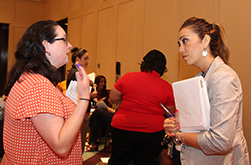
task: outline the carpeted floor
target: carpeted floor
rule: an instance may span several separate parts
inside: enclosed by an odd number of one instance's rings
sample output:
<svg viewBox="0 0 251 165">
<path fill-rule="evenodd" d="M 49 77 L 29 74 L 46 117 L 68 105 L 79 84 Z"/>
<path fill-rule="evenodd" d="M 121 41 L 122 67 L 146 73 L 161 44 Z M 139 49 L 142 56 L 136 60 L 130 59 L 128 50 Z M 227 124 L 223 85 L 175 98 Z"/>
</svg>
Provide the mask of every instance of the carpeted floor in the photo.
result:
<svg viewBox="0 0 251 165">
<path fill-rule="evenodd" d="M 108 159 L 109 159 L 109 158 L 111 154 L 111 143 L 109 143 L 106 148 L 106 151 L 104 151 L 104 144 L 100 145 L 99 147 L 99 151 L 91 152 L 84 152 L 82 158 L 83 156 L 83 164 L 86 165 L 104 165 L 106 164 L 101 161 L 101 158 Z"/>
<path fill-rule="evenodd" d="M 106 158 L 110 157 L 110 153 L 100 151 L 100 152 L 97 153 L 83 162 L 84 165 L 103 165 L 106 164 L 101 161 L 101 158 Z"/>
</svg>

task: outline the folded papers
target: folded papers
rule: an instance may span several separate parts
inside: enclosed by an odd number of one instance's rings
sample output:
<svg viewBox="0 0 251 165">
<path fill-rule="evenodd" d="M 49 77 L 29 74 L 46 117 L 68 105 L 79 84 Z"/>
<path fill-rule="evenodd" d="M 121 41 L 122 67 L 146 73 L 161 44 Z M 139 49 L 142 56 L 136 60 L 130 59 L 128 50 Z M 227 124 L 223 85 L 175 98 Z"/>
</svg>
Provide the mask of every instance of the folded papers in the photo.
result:
<svg viewBox="0 0 251 165">
<path fill-rule="evenodd" d="M 175 81 L 172 85 L 174 93 L 176 107 L 179 111 L 179 116 L 180 130 L 183 132 L 197 132 L 201 130 L 208 130 L 210 125 L 210 105 L 207 90 L 206 82 L 205 82 L 203 77 L 202 76 L 198 76 L 196 77 L 176 82 Z"/>
<path fill-rule="evenodd" d="M 99 101 L 101 102 L 97 102 L 96 105 L 98 107 L 105 109 L 108 107 L 104 101 Z"/>
<path fill-rule="evenodd" d="M 88 74 L 89 79 L 94 83 L 96 75 L 95 72 L 91 72 L 93 73 Z"/>
<path fill-rule="evenodd" d="M 69 98 L 75 102 L 75 104 L 77 104 L 79 100 L 79 94 L 77 90 L 77 81 L 75 80 L 71 80 L 69 85 L 66 91 L 65 95 L 69 97 Z M 87 75 L 88 76 L 90 80 L 94 82 L 95 76 L 96 75 L 94 72 Z M 89 91 L 91 92 L 92 87 L 90 85 L 90 87 Z"/>
</svg>

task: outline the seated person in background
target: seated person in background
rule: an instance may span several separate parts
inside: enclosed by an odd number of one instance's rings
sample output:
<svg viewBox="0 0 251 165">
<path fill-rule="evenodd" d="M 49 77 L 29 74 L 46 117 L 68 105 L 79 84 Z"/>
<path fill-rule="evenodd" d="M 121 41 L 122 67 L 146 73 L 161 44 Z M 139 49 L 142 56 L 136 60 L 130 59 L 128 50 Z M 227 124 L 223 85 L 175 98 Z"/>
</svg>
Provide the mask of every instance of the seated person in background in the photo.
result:
<svg viewBox="0 0 251 165">
<path fill-rule="evenodd" d="M 99 136 L 100 130 L 103 127 L 109 126 L 111 122 L 115 110 L 111 108 L 112 104 L 112 103 L 109 98 L 110 90 L 107 90 L 106 87 L 106 79 L 104 76 L 100 75 L 98 75 L 95 79 L 95 84 L 98 86 L 96 87 L 97 93 L 97 104 L 102 101 L 104 101 L 104 103 L 108 106 L 105 108 L 96 106 L 95 110 L 91 116 L 90 121 L 90 125 L 89 125 L 91 129 L 90 132 L 90 136 L 89 141 L 90 145 L 88 146 L 86 146 L 85 152 L 92 151 L 97 151 L 98 149 L 98 145 L 97 140 Z"/>
</svg>

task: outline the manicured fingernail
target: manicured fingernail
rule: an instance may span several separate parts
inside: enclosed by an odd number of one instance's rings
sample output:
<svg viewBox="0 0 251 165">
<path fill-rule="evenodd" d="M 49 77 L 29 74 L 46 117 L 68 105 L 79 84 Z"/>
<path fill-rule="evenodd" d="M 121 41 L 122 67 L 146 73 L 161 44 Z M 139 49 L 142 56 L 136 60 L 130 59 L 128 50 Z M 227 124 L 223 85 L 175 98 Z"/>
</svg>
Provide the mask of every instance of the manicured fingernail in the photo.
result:
<svg viewBox="0 0 251 165">
<path fill-rule="evenodd" d="M 177 112 L 179 112 L 177 108 L 176 111 Z"/>
<path fill-rule="evenodd" d="M 173 137 L 176 135 L 174 134 L 170 135 Z"/>
</svg>

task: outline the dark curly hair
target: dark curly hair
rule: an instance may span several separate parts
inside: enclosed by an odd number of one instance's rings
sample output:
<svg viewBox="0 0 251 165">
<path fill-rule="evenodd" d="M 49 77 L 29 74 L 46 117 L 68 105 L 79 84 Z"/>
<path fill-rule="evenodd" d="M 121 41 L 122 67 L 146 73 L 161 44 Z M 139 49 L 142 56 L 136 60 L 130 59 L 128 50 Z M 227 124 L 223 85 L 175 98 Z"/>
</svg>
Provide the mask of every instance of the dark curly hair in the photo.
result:
<svg viewBox="0 0 251 165">
<path fill-rule="evenodd" d="M 53 44 L 53 40 L 56 36 L 55 29 L 59 24 L 51 20 L 46 20 L 44 21 L 40 21 L 33 24 L 29 27 L 27 29 L 19 41 L 17 45 L 17 49 L 15 53 L 16 62 L 12 67 L 8 75 L 8 79 L 5 86 L 4 91 L 4 95 L 8 95 L 12 87 L 16 81 L 20 81 L 19 78 L 23 72 L 32 72 L 41 74 L 47 78 L 55 85 L 61 80 L 61 76 L 59 72 L 56 67 L 52 66 L 48 60 L 45 55 L 45 49 L 42 43 L 45 40 Z"/>
<path fill-rule="evenodd" d="M 163 53 L 155 49 L 150 51 L 143 57 L 143 61 L 139 64 L 141 65 L 140 67 L 141 71 L 148 72 L 152 72 L 153 70 L 160 74 L 160 78 L 164 73 L 165 72 L 167 72 L 166 63 L 166 59 Z"/>
</svg>

